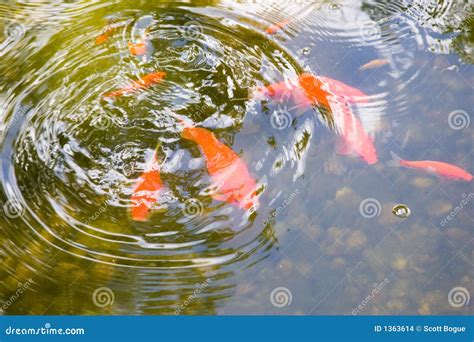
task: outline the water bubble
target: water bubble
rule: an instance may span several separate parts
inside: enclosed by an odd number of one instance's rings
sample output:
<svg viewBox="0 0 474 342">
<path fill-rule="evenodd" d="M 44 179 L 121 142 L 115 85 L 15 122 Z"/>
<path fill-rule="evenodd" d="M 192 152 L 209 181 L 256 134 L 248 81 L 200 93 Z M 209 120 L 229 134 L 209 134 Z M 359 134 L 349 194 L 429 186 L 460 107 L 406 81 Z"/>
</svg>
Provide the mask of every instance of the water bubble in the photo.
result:
<svg viewBox="0 0 474 342">
<path fill-rule="evenodd" d="M 403 204 L 398 204 L 393 207 L 392 212 L 395 216 L 402 218 L 406 218 L 406 217 L 410 216 L 411 212 L 410 208 L 407 206 Z"/>
<path fill-rule="evenodd" d="M 309 47 L 305 47 L 300 50 L 300 54 L 303 56 L 308 56 L 311 52 L 311 48 Z"/>
</svg>

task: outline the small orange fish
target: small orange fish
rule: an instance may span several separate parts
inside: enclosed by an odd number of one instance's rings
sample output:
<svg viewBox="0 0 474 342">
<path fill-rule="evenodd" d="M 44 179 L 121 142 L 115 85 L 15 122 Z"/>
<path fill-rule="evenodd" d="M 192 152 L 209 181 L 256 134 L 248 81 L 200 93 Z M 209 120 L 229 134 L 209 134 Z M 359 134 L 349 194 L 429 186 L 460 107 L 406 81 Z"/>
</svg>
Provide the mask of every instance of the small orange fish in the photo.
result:
<svg viewBox="0 0 474 342">
<path fill-rule="evenodd" d="M 105 33 L 103 34 L 102 34 L 96 38 L 95 43 L 97 45 L 99 45 L 107 41 L 109 37 L 109 35 Z"/>
<path fill-rule="evenodd" d="M 258 88 L 255 94 L 257 98 L 262 98 L 262 96 L 268 96 L 277 101 L 288 101 L 291 97 L 299 109 L 307 109 L 313 106 L 321 106 L 332 112 L 335 127 L 341 135 L 342 142 L 341 147 L 339 152 L 345 154 L 353 153 L 359 156 L 369 164 L 373 164 L 377 162 L 377 153 L 371 137 L 366 132 L 361 122 L 348 106 L 347 102 L 367 102 L 368 96 L 360 90 L 347 85 L 341 82 L 328 78 L 307 73 L 303 73 L 296 79 L 269 85 L 265 87 Z"/>
<path fill-rule="evenodd" d="M 113 26 L 107 25 L 107 26 L 104 32 L 96 38 L 95 43 L 97 45 L 99 45 L 105 43 L 114 32 L 114 31 L 118 28 Z"/>
<path fill-rule="evenodd" d="M 375 59 L 363 65 L 359 68 L 360 71 L 370 69 L 378 68 L 388 64 L 390 62 L 386 59 Z"/>
<path fill-rule="evenodd" d="M 426 161 L 410 161 L 401 159 L 398 155 L 391 151 L 392 160 L 387 164 L 390 166 L 401 166 L 420 170 L 433 173 L 441 177 L 454 180 L 461 180 L 470 182 L 473 178 L 473 175 L 457 166 L 442 162 L 425 160 Z"/>
<path fill-rule="evenodd" d="M 127 86 L 111 92 L 107 93 L 102 96 L 106 97 L 115 97 L 124 95 L 130 92 L 133 92 L 138 90 L 147 88 L 154 84 L 161 82 L 166 75 L 166 72 L 159 71 L 159 72 L 150 73 L 142 77 L 138 80 L 133 82 Z"/>
<path fill-rule="evenodd" d="M 147 44 L 145 40 L 143 38 L 135 43 L 128 43 L 128 47 L 131 54 L 134 55 L 140 56 L 146 54 L 147 52 Z"/>
<path fill-rule="evenodd" d="M 256 195 L 257 184 L 255 180 L 250 174 L 245 164 L 232 149 L 218 141 L 214 134 L 206 129 L 186 125 L 182 133 L 182 137 L 197 143 L 205 158 L 207 169 L 211 178 L 212 186 L 216 190 L 211 196 L 217 200 L 226 202 L 248 210 L 251 206 L 258 205 L 258 199 Z"/>
<path fill-rule="evenodd" d="M 148 219 L 150 210 L 153 204 L 157 202 L 158 200 L 159 191 L 164 187 L 160 177 L 160 166 L 156 158 L 156 153 L 155 153 L 152 164 L 142 173 L 138 179 L 131 198 L 132 204 L 131 215 L 133 220 L 138 221 L 145 221 Z"/>
<path fill-rule="evenodd" d="M 267 33 L 272 35 L 276 33 L 280 30 L 284 28 L 291 23 L 291 20 L 288 19 L 269 26 L 265 31 Z"/>
</svg>

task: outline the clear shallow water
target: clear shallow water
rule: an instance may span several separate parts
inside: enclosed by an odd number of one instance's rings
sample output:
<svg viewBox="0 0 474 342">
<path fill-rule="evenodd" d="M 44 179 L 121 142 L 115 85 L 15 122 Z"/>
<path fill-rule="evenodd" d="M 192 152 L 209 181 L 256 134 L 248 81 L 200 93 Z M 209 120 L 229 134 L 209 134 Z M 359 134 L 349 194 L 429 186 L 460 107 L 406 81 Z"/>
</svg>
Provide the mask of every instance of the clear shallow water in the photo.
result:
<svg viewBox="0 0 474 342">
<path fill-rule="evenodd" d="M 221 2 L 149 4 L 119 2 L 3 4 L 0 114 L 1 182 L 1 292 L 3 314 L 411 314 L 469 314 L 469 306 L 450 305 L 448 293 L 457 286 L 472 294 L 472 183 L 448 181 L 413 170 L 387 167 L 391 150 L 410 160 L 438 160 L 456 164 L 472 172 L 472 127 L 469 122 L 473 102 L 472 9 L 462 2 L 425 2 L 378 4 L 354 2 L 269 3 Z M 304 71 L 327 76 L 363 90 L 370 100 L 352 109 L 374 139 L 379 161 L 374 165 L 334 152 L 338 133 L 330 130 L 318 109 L 299 111 L 286 104 L 248 98 L 257 86 L 293 78 Z M 260 184 L 259 208 L 246 212 L 209 198 L 209 179 L 195 145 L 180 138 L 177 119 L 186 117 L 214 132 L 220 140 L 238 152 Z M 158 143 L 164 163 L 162 177 L 170 190 L 148 222 L 142 223 L 130 220 L 130 202 L 134 181 L 143 171 Z M 113 100 L 101 96 L 145 74 L 159 70 L 167 73 L 165 81 L 144 91 Z M 139 39 L 147 31 L 149 53 L 140 57 L 130 55 L 126 43 Z M 400 220 L 390 212 L 396 203 L 407 203 L 413 215 Z M 267 26 L 290 18 L 290 23 L 273 36 L 264 32 Z M 386 61 L 380 67 L 365 69 L 360 67 L 377 58 Z M 96 38 L 107 33 L 108 41 L 96 45 Z"/>
</svg>

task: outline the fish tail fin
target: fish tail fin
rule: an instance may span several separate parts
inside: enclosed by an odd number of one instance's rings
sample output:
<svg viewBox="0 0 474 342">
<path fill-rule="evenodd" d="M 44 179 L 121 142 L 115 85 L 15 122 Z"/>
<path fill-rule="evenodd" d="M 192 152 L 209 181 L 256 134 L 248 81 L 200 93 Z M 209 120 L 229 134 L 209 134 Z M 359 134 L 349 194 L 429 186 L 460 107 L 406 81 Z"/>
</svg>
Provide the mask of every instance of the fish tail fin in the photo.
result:
<svg viewBox="0 0 474 342">
<path fill-rule="evenodd" d="M 393 159 L 387 162 L 387 166 L 394 167 L 399 167 L 401 164 L 402 158 L 395 153 L 396 152 L 391 151 L 390 153 L 392 158 Z"/>
</svg>

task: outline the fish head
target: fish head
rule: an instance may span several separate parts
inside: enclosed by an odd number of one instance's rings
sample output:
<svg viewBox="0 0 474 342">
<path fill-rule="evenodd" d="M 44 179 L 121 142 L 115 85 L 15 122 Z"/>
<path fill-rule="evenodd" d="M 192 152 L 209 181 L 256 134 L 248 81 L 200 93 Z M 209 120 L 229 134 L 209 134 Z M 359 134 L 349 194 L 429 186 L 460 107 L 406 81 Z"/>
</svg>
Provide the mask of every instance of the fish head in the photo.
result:
<svg viewBox="0 0 474 342">
<path fill-rule="evenodd" d="M 128 47 L 131 54 L 136 55 L 142 55 L 146 53 L 147 51 L 147 47 L 145 42 L 139 41 L 141 42 L 133 43 L 128 42 Z"/>
<path fill-rule="evenodd" d="M 200 136 L 199 131 L 196 127 L 191 127 L 185 126 L 181 134 L 183 138 L 189 140 L 194 141 L 198 141 Z"/>
</svg>

